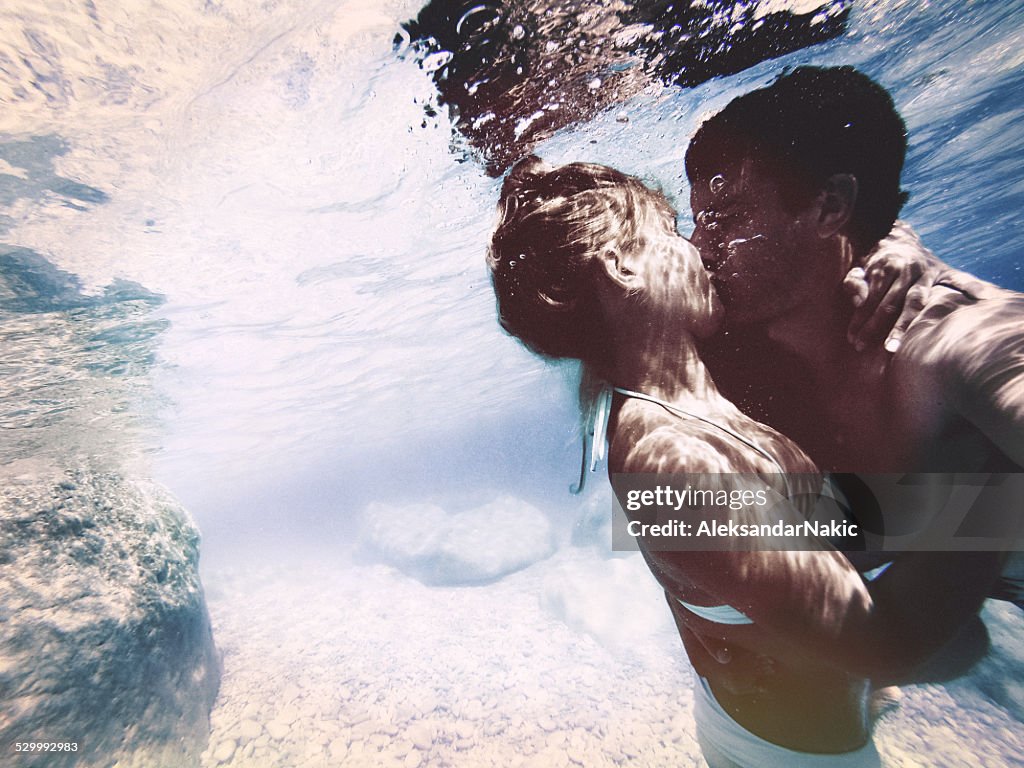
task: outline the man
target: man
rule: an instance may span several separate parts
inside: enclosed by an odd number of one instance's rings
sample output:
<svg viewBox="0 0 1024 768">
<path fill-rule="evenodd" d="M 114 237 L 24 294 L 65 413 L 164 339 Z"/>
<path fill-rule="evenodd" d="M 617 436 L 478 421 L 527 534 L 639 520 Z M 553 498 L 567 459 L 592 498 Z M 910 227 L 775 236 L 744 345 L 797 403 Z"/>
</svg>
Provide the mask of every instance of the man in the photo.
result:
<svg viewBox="0 0 1024 768">
<path fill-rule="evenodd" d="M 823 469 L 846 472 L 1020 472 L 1024 464 L 1024 297 L 947 269 L 923 295 L 924 307 L 896 350 L 857 350 L 847 342 L 851 309 L 842 296 L 844 278 L 891 229 L 906 197 L 899 185 L 906 147 L 906 130 L 886 90 L 850 67 L 823 69 L 804 67 L 782 77 L 770 86 L 741 96 L 701 126 L 687 151 L 686 164 L 696 229 L 692 235 L 726 308 L 728 330 L 703 354 L 725 394 L 744 409 L 797 441 Z M 870 587 L 875 598 L 898 614 L 908 655 L 924 663 L 973 621 L 982 602 L 993 589 L 1006 559 L 1004 552 L 933 552 L 902 553 Z"/>
</svg>

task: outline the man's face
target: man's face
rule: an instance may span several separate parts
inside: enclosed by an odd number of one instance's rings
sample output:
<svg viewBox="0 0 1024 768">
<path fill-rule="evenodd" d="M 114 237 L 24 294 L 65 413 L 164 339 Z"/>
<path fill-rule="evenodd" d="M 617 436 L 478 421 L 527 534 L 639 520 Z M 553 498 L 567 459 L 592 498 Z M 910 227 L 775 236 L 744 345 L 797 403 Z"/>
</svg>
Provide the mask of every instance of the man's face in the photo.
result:
<svg viewBox="0 0 1024 768">
<path fill-rule="evenodd" d="M 777 184 L 748 157 L 724 166 L 708 178 L 691 178 L 691 204 L 695 225 L 692 240 L 699 250 L 725 308 L 727 323 L 734 326 L 766 323 L 788 313 L 807 299 L 812 291 L 822 291 L 820 243 L 814 225 L 817 213 L 813 199 L 795 211 L 784 206 Z"/>
</svg>

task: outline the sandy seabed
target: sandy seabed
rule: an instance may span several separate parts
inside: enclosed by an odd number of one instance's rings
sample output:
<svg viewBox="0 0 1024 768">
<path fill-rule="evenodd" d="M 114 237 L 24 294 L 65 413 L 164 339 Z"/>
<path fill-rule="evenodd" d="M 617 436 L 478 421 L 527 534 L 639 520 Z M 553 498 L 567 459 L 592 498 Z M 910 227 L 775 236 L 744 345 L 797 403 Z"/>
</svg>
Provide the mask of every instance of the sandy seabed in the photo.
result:
<svg viewBox="0 0 1024 768">
<path fill-rule="evenodd" d="M 203 767 L 228 766 L 251 768 L 509 766 L 704 766 L 694 735 L 692 673 L 675 633 L 666 623 L 653 633 L 638 627 L 636 643 L 608 644 L 570 626 L 543 604 L 544 583 L 561 558 L 580 558 L 580 552 L 565 552 L 484 587 L 428 587 L 388 566 L 309 563 L 298 566 L 249 565 L 207 573 L 206 584 L 216 641 L 223 654 L 224 674 Z M 1024 766 L 1024 728 L 1012 712 L 986 695 L 980 672 L 948 686 L 907 687 L 901 706 L 885 717 L 875 732 L 885 766 Z M 1020 687 L 1024 618 L 1014 606 L 990 603 L 983 614 L 992 631 L 997 661 L 987 662 L 986 675 L 1006 673 L 1006 646 L 1011 645 L 1010 685 Z M 624 604 L 622 595 L 607 595 L 611 608 Z"/>
</svg>

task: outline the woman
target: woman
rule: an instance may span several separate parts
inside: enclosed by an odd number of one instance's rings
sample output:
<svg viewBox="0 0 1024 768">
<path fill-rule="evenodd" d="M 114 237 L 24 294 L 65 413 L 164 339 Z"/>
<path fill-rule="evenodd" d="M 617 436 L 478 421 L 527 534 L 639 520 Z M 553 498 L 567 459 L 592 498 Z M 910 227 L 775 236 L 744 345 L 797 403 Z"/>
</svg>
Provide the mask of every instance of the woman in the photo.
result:
<svg viewBox="0 0 1024 768">
<path fill-rule="evenodd" d="M 517 163 L 503 185 L 497 226 L 488 257 L 502 327 L 544 357 L 580 359 L 590 373 L 615 386 L 608 428 L 610 473 L 714 473 L 726 487 L 739 473 L 762 476 L 779 491 L 784 478 L 816 477 L 814 465 L 792 441 L 747 417 L 720 394 L 696 352 L 696 341 L 714 332 L 722 310 L 695 248 L 675 231 L 675 213 L 662 194 L 609 167 L 578 163 L 552 169 L 534 156 Z M 878 766 L 867 710 L 868 676 L 901 661 L 882 651 L 897 648 L 857 572 L 834 550 L 665 552 L 640 538 L 641 551 L 666 594 L 691 662 L 702 676 L 695 692 L 698 738 L 710 766 Z M 736 669 L 754 669 L 765 656 L 774 659 L 772 674 L 737 685 Z M 718 664 L 705 647 L 722 648 L 732 657 L 729 665 Z M 790 506 L 784 519 L 800 520 L 800 511 Z M 756 520 L 756 507 L 736 514 Z"/>
</svg>

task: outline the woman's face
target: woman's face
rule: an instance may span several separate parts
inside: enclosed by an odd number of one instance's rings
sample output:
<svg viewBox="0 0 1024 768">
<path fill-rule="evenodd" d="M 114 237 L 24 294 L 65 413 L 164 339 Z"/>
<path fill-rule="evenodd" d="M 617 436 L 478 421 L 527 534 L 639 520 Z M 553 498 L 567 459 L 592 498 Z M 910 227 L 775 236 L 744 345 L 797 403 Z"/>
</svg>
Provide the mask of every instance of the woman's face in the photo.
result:
<svg viewBox="0 0 1024 768">
<path fill-rule="evenodd" d="M 646 238 L 640 253 L 636 259 L 639 275 L 642 279 L 642 299 L 647 311 L 660 317 L 668 324 L 682 324 L 699 337 L 709 336 L 719 327 L 723 314 L 722 306 L 697 249 L 690 241 L 677 232 L 673 221 L 671 228 L 663 227 Z"/>
</svg>

